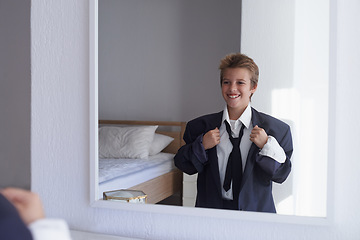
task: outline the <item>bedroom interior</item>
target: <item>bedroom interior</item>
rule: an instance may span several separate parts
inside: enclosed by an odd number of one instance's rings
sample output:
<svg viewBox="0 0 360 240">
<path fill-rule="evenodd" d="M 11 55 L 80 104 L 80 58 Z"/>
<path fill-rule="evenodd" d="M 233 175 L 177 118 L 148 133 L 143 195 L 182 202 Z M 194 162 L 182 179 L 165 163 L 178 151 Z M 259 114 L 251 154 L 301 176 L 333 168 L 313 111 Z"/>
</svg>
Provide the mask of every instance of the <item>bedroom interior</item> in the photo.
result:
<svg viewBox="0 0 360 240">
<path fill-rule="evenodd" d="M 330 0 L 330 22 L 329 119 L 329 162 L 328 185 L 332 193 L 330 203 L 330 221 L 325 224 L 316 224 L 310 218 L 301 222 L 297 219 L 245 213 L 243 217 L 235 216 L 232 212 L 200 211 L 164 206 L 151 212 L 148 208 L 108 206 L 95 207 L 89 205 L 90 154 L 89 137 L 89 109 L 94 103 L 89 101 L 89 88 L 94 89 L 89 80 L 89 43 L 89 14 L 88 9 L 91 4 L 88 0 L 65 0 L 61 1 L 23 0 L 9 1 L 3 0 L 1 4 L 1 18 L 7 21 L 0 21 L 2 33 L 0 40 L 5 51 L 0 56 L 5 72 L 11 69 L 17 70 L 6 76 L 13 82 L 1 81 L 2 89 L 8 94 L 1 94 L 2 103 L 1 108 L 3 114 L 1 118 L 3 151 L 14 158 L 1 159 L 20 160 L 20 165 L 16 172 L 31 177 L 31 189 L 39 193 L 43 200 L 47 216 L 65 218 L 73 231 L 73 239 L 230 239 L 234 238 L 274 240 L 285 239 L 359 239 L 359 210 L 358 201 L 360 193 L 354 185 L 359 179 L 359 162 L 352 151 L 359 147 L 357 123 L 360 119 L 359 102 L 359 48 L 360 32 L 358 26 L 360 5 L 357 0 L 342 1 Z M 21 136 L 21 145 L 32 150 L 24 152 L 25 156 L 18 158 L 14 157 L 15 150 L 20 154 L 19 145 L 11 142 L 7 136 Z M 11 23 L 11 19 L 18 19 L 24 16 L 23 11 L 31 12 L 31 20 L 27 19 L 24 27 Z M 23 36 L 19 42 L 4 38 L 5 34 Z M 259 1 L 251 1 L 259 4 L 260 8 L 273 9 Z M 316 1 L 310 1 L 307 6 L 310 11 Z M 10 180 L 19 182 L 20 178 L 12 179 L 16 174 L 11 173 Z M 272 0 L 271 3 L 282 5 L 284 1 Z M 31 75 L 29 71 L 30 59 L 29 54 L 31 49 Z M 264 21 L 262 27 L 268 28 L 268 21 Z M 7 171 L 9 165 L 5 165 L 1 172 Z M 31 28 L 31 40 L 27 37 Z M 256 25 L 259 31 L 265 30 Z M 24 66 L 23 59 L 29 63 Z M 27 137 L 31 133 L 31 141 Z M 28 186 L 28 178 L 24 186 Z M 17 74 L 24 74 L 21 78 Z M 90 129 L 96 129 L 95 125 Z"/>
<path fill-rule="evenodd" d="M 260 66 L 260 86 L 252 102 L 253 106 L 278 117 L 287 122 L 292 128 L 296 151 L 293 156 L 293 170 L 287 181 L 281 185 L 274 185 L 274 193 L 279 215 L 313 217 L 314 221 L 327 221 L 329 203 L 327 187 L 327 162 L 328 146 L 327 135 L 328 123 L 329 59 L 328 47 L 329 37 L 329 1 L 318 1 L 309 13 L 305 2 L 288 2 L 279 8 L 268 2 L 259 4 L 264 8 L 258 9 L 259 2 L 242 1 L 241 9 L 238 0 L 222 8 L 214 1 L 209 3 L 209 9 L 216 9 L 220 12 L 214 20 L 211 12 L 200 10 L 203 5 L 196 6 L 190 1 L 174 1 L 166 4 L 160 1 L 153 1 L 147 5 L 139 5 L 131 1 L 99 0 L 95 4 L 99 4 L 95 21 L 99 52 L 93 52 L 97 57 L 92 62 L 98 71 L 97 89 L 94 94 L 98 97 L 98 118 L 104 119 L 153 120 L 178 120 L 187 121 L 199 115 L 223 108 L 220 97 L 206 97 L 196 101 L 192 95 L 194 89 L 206 90 L 210 96 L 219 96 L 217 80 L 217 61 L 227 53 L 236 51 L 240 48 L 254 58 Z M 222 28 L 222 34 L 227 35 L 232 34 L 237 41 L 224 42 L 221 37 L 210 46 L 198 46 L 195 39 L 201 39 L 196 34 L 197 29 L 204 28 L 200 23 L 215 22 L 221 27 L 224 18 L 221 14 L 229 14 L 230 9 L 235 12 L 241 12 L 241 28 L 236 14 L 232 21 L 234 25 L 227 31 Z M 196 193 L 196 177 L 184 175 L 183 203 L 185 207 L 193 206 Z M 309 68 L 317 79 L 312 92 L 305 88 L 304 70 Z M 318 150 L 314 151 L 313 142 L 305 139 L 313 139 L 314 122 L 321 120 L 323 124 L 318 129 Z M 182 11 L 193 9 L 188 16 L 189 20 L 179 17 L 179 3 L 182 2 Z M 264 20 L 277 28 L 267 28 L 259 33 L 253 29 L 261 29 Z M 207 56 L 208 62 L 204 60 L 204 52 L 210 48 L 218 51 Z M 179 58 L 189 59 L 194 58 L 195 65 L 184 64 Z M 189 41 L 183 35 L 192 37 L 194 42 L 186 49 L 182 48 Z M 213 37 L 215 26 L 202 35 Z M 182 109 L 190 98 L 193 102 L 187 111 Z M 315 30 L 317 37 L 310 42 L 306 40 Z M 191 21 L 195 16 L 202 21 L 196 25 Z M 307 55 L 303 52 L 303 48 L 312 48 L 311 53 Z M 174 75 L 174 73 L 192 72 L 184 79 L 182 74 Z M 174 91 L 157 91 L 160 86 Z M 321 19 L 317 25 L 312 24 L 312 19 Z M 182 56 L 173 54 L 183 50 Z M 162 14 L 153 14 L 154 8 Z M 314 112 L 314 109 L 322 109 L 322 112 Z M 241 34 L 232 29 L 241 29 Z M 187 201 L 186 197 L 192 197 L 192 201 Z M 202 109 L 205 105 L 212 110 Z M 91 190 L 99 191 L 92 185 Z M 273 71 L 276 67 L 282 71 Z M 207 105 L 201 101 L 210 101 Z M 179 28 L 179 21 L 184 24 Z M 262 41 L 266 37 L 270 41 Z M 213 79 L 214 85 L 208 79 Z M 184 82 L 180 88 L 179 82 Z"/>
</svg>

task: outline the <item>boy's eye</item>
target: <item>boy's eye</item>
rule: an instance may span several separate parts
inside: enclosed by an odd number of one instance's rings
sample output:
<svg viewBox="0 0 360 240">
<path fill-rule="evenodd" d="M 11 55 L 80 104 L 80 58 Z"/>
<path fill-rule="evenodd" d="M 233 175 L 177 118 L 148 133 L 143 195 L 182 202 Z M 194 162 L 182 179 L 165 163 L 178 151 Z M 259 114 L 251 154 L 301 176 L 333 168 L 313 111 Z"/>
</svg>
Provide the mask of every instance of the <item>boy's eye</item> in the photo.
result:
<svg viewBox="0 0 360 240">
<path fill-rule="evenodd" d="M 239 85 L 243 85 L 247 83 L 244 81 L 237 81 L 236 84 Z"/>
<path fill-rule="evenodd" d="M 224 85 L 229 84 L 229 81 L 225 80 L 223 80 L 223 83 Z"/>
</svg>

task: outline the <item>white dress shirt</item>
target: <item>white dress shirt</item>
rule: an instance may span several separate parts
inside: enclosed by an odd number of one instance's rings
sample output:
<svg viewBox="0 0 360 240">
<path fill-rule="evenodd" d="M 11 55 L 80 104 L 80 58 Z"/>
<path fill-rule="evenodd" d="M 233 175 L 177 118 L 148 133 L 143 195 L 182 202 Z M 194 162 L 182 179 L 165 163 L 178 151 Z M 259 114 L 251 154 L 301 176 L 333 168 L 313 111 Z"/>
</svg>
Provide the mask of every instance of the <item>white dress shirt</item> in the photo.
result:
<svg viewBox="0 0 360 240">
<path fill-rule="evenodd" d="M 32 234 L 34 240 L 71 240 L 71 237 L 69 229 L 67 224 L 64 220 L 60 219 L 45 218 L 33 222 L 33 223 L 29 224 L 28 228 L 29 228 Z"/>
<path fill-rule="evenodd" d="M 224 181 L 225 175 L 228 159 L 233 147 L 229 138 L 224 121 L 227 121 L 230 125 L 233 137 L 236 138 L 239 136 L 239 132 L 243 123 L 245 126 L 244 131 L 241 140 L 240 144 L 240 148 L 242 160 L 242 168 L 244 171 L 246 164 L 247 156 L 250 149 L 252 143 L 250 140 L 250 134 L 254 126 L 253 125 L 251 120 L 252 114 L 250 103 L 238 120 L 230 120 L 226 105 L 223 114 L 222 123 L 219 129 L 220 133 L 220 142 L 217 146 L 217 153 L 221 186 L 223 185 Z M 275 160 L 281 163 L 285 162 L 286 158 L 285 152 L 274 137 L 269 136 L 268 141 L 261 150 L 259 154 L 270 157 Z M 232 184 L 227 192 L 222 188 L 222 195 L 224 199 L 233 200 L 232 188 Z"/>
</svg>

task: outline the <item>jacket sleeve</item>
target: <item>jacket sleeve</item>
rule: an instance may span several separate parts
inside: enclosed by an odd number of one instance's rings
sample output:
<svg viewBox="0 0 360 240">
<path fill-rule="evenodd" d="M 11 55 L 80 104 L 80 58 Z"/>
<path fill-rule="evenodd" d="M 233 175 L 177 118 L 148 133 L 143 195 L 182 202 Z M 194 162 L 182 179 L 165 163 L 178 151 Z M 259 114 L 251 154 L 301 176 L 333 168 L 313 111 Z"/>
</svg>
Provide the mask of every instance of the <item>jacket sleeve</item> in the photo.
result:
<svg viewBox="0 0 360 240">
<path fill-rule="evenodd" d="M 190 175 L 197 173 L 201 173 L 208 160 L 207 158 L 207 154 L 203 146 L 202 142 L 203 134 L 196 136 L 193 135 L 191 129 L 191 123 L 188 123 L 183 138 L 186 144 L 180 148 L 174 158 L 175 166 L 184 172 Z"/>
<path fill-rule="evenodd" d="M 291 162 L 290 160 L 293 150 L 292 138 L 290 128 L 288 125 L 286 129 L 282 134 L 277 134 L 276 138 L 280 145 L 283 149 L 286 155 L 286 159 L 284 163 L 280 163 L 270 157 L 257 154 L 256 158 L 256 162 L 260 167 L 262 169 L 266 172 L 270 179 L 275 182 L 280 183 L 284 182 L 288 176 L 291 170 Z"/>
</svg>

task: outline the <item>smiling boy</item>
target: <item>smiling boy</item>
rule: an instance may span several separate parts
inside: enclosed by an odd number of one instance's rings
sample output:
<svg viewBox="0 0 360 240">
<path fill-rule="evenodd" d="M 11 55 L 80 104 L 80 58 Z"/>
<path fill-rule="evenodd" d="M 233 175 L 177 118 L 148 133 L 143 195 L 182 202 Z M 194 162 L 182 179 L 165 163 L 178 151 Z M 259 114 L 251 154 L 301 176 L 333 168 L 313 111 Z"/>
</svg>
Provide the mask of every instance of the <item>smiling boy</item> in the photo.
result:
<svg viewBox="0 0 360 240">
<path fill-rule="evenodd" d="M 220 71 L 220 79 L 222 95 L 226 103 L 223 111 L 199 117 L 188 122 L 184 135 L 185 145 L 181 147 L 174 158 L 175 164 L 179 169 L 188 174 L 198 173 L 196 206 L 201 207 L 266 212 L 276 212 L 272 194 L 272 182 L 281 183 L 285 181 L 291 170 L 290 158 L 293 150 L 291 133 L 288 125 L 277 119 L 254 109 L 250 106 L 251 98 L 257 89 L 259 73 L 258 67 L 253 60 L 244 54 L 237 53 L 228 55 L 222 59 L 219 67 Z"/>
</svg>

